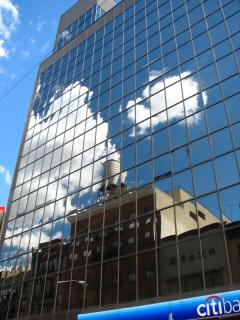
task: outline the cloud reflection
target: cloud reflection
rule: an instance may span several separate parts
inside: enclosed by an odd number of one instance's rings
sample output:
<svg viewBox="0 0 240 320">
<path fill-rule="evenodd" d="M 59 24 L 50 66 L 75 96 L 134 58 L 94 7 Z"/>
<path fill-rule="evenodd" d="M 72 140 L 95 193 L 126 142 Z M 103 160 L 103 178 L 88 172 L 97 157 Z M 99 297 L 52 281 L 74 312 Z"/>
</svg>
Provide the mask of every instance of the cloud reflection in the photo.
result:
<svg viewBox="0 0 240 320">
<path fill-rule="evenodd" d="M 155 116 L 151 120 L 153 128 L 163 122 L 177 120 L 195 113 L 197 113 L 190 118 L 189 125 L 197 124 L 200 120 L 200 116 L 197 112 L 200 108 L 199 96 L 197 94 L 200 90 L 198 82 L 195 78 L 190 76 L 190 72 L 186 71 L 178 75 L 161 79 L 152 85 L 148 85 L 142 92 L 142 97 L 138 97 L 136 100 L 136 121 L 135 118 L 135 109 L 130 107 L 134 105 L 134 100 L 128 101 L 126 108 L 128 111 L 128 120 L 133 123 L 138 123 L 138 134 L 145 134 L 149 127 L 151 122 L 145 120 L 151 116 Z M 150 80 L 156 79 L 157 74 L 161 76 L 160 72 L 156 71 L 151 75 Z M 205 92 L 202 95 L 204 105 L 207 101 L 207 96 Z M 141 101 L 148 98 L 150 93 L 150 97 L 151 95 L 149 103 L 143 102 Z M 133 130 L 131 135 L 134 135 Z"/>
<path fill-rule="evenodd" d="M 56 87 L 47 107 L 47 101 L 45 106 L 45 110 L 35 114 L 35 117 L 46 129 L 49 125 L 48 136 L 40 135 L 38 145 L 44 144 L 47 138 L 56 136 L 56 126 L 50 124 L 60 116 L 67 115 L 69 128 L 74 127 L 76 121 L 83 124 L 82 135 L 82 139 L 79 139 L 79 150 L 76 154 L 83 152 L 82 158 L 76 158 L 79 163 L 75 163 L 76 173 L 71 175 L 71 179 L 65 178 L 59 179 L 59 170 L 54 175 L 51 181 L 58 181 L 55 188 L 48 188 L 48 198 L 51 202 L 56 199 L 56 192 L 59 200 L 55 212 L 54 220 L 63 216 L 67 207 L 68 212 L 78 208 L 82 209 L 88 204 L 90 204 L 91 198 L 88 194 L 97 193 L 99 189 L 101 180 L 103 176 L 103 164 L 109 154 L 114 154 L 111 158 L 119 159 L 119 154 L 115 145 L 111 139 L 107 141 L 109 126 L 101 113 L 95 114 L 89 102 L 93 94 L 85 85 L 78 81 L 64 88 L 62 87 Z M 184 72 L 180 74 L 157 81 L 156 77 L 162 74 L 156 71 L 151 74 L 150 81 L 155 79 L 154 84 L 148 85 L 142 92 L 142 96 L 136 99 L 136 110 L 132 107 L 135 102 L 130 99 L 127 104 L 127 120 L 133 124 L 138 124 L 137 129 L 139 134 L 145 134 L 150 127 L 150 121 L 143 121 L 152 116 L 152 126 L 155 127 L 159 124 L 167 121 L 177 120 L 189 115 L 196 113 L 188 123 L 191 125 L 197 124 L 200 120 L 200 116 L 197 112 L 201 107 L 198 94 L 200 89 L 198 82 L 189 72 Z M 26 231 L 22 236 L 19 243 L 19 237 L 13 238 L 12 246 L 25 251 L 29 248 L 37 248 L 40 240 L 40 228 L 33 229 L 31 233 L 19 227 L 19 231 Z M 56 231 L 49 223 L 41 230 L 41 242 L 47 242 L 50 238 L 49 234 L 51 230 L 51 239 L 61 238 L 61 234 L 56 227 Z M 71 157 L 73 145 L 73 141 L 64 145 L 64 153 Z M 57 132 L 65 132 L 66 121 L 58 121 Z M 53 217 L 53 212 L 47 209 L 44 213 L 44 221 L 50 221 Z M 38 198 L 45 199 L 46 188 L 39 189 Z M 35 218 L 35 222 L 36 226 L 41 224 L 42 214 Z M 204 105 L 207 101 L 207 95 L 203 93 L 202 97 Z M 4 242 L 7 247 L 11 245 L 10 238 Z M 80 197 L 76 202 L 76 193 L 81 190 Z M 90 189 L 91 182 L 96 182 L 96 184 Z M 11 230 L 6 233 L 6 237 L 10 236 Z M 17 232 L 18 226 L 15 226 L 15 235 Z M 85 160 L 86 165 L 81 169 Z M 37 174 L 41 173 L 40 167 Z M 67 114 L 68 110 L 72 111 Z M 87 132 L 85 128 L 89 129 Z"/>
</svg>

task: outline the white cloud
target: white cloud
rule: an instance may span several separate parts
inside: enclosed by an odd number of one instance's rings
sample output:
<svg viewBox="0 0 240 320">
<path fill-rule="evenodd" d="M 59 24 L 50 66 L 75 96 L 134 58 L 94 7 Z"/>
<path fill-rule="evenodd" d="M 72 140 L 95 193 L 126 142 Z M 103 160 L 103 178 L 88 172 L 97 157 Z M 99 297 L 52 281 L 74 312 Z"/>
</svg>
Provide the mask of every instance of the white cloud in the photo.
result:
<svg viewBox="0 0 240 320">
<path fill-rule="evenodd" d="M 6 47 L 6 43 L 10 38 L 12 34 L 16 29 L 17 25 L 20 24 L 18 7 L 17 6 L 13 4 L 11 0 L 0 0 L 0 58 L 3 57 L 7 58 L 9 54 L 9 50 Z"/>
<path fill-rule="evenodd" d="M 12 0 L 0 0 L 0 33 L 3 37 L 5 39 L 9 39 L 10 37 L 12 32 L 16 30 L 16 26 L 19 22 L 19 14 L 17 6 L 14 5 L 11 1 Z"/>
<path fill-rule="evenodd" d="M 48 121 L 53 120 L 54 115 L 60 107 L 60 100 L 62 104 L 68 104 L 71 96 L 71 100 L 79 106 L 81 106 L 77 113 L 71 112 L 68 117 L 68 123 L 74 124 L 76 120 L 83 123 L 86 118 L 86 110 L 88 118 L 86 125 L 90 130 L 76 140 L 74 148 L 77 146 L 76 156 L 82 150 L 90 150 L 83 154 L 83 161 L 86 161 L 85 166 L 81 171 L 81 179 L 79 174 L 72 175 L 67 186 L 64 180 L 60 180 L 57 189 L 57 197 L 60 199 L 67 195 L 67 193 L 74 193 L 80 188 L 85 190 L 81 191 L 81 196 L 89 192 L 88 187 L 92 184 L 92 179 L 95 184 L 92 189 L 92 192 L 97 193 L 100 187 L 97 183 L 103 178 L 103 164 L 106 159 L 107 154 L 115 152 L 115 154 L 113 155 L 114 159 L 119 159 L 119 154 L 114 151 L 116 151 L 115 145 L 110 141 L 107 146 L 102 142 L 106 140 L 108 135 L 108 123 L 104 121 L 100 114 L 95 115 L 91 109 L 91 104 L 87 104 L 87 96 L 89 101 L 93 93 L 88 88 L 78 81 L 71 85 L 65 88 L 57 87 L 55 89 L 55 94 L 50 98 L 51 106 L 45 115 L 36 114 L 37 121 L 41 121 L 45 119 L 45 126 L 49 125 Z M 77 208 L 72 204 L 75 196 L 69 197 L 66 204 L 64 200 L 58 202 L 58 213 L 64 212 L 66 207 L 70 211 Z M 47 196 L 48 200 L 54 200 L 56 197 L 56 190 L 53 188 L 49 188 Z M 101 160 L 95 162 L 94 169 L 91 163 L 93 160 L 93 148 L 95 144 L 95 139 L 97 139 L 98 146 L 95 150 L 94 157 Z M 73 158 L 72 162 L 72 166 L 80 169 L 82 162 L 77 158 Z M 64 154 L 72 154 L 72 144 L 70 143 L 64 146 Z M 51 126 L 47 135 L 52 136 L 53 125 Z M 65 126 L 63 122 L 58 122 L 58 129 L 60 129 L 61 125 Z M 60 176 L 56 175 L 53 180 L 57 180 Z M 80 208 L 84 208 L 84 204 L 80 204 Z M 51 113 L 53 117 L 49 117 Z M 42 144 L 40 140 L 38 144 Z M 38 173 L 40 175 L 40 167 Z M 53 213 L 49 212 L 49 216 Z"/>
<path fill-rule="evenodd" d="M 33 44 L 37 41 L 33 38 L 29 38 L 30 42 Z"/>
<path fill-rule="evenodd" d="M 70 99 L 76 101 L 77 105 L 75 109 L 76 113 L 72 112 L 69 116 L 68 122 L 74 124 L 77 119 L 83 123 L 86 119 L 86 110 L 88 118 L 86 125 L 90 130 L 84 134 L 84 139 L 77 140 L 77 150 L 76 154 L 80 153 L 82 149 L 87 150 L 95 145 L 95 138 L 98 145 L 95 149 L 95 160 L 102 158 L 102 160 L 96 161 L 94 167 L 91 163 L 82 169 L 80 183 L 78 174 L 71 175 L 68 186 L 64 179 L 57 180 L 59 185 L 48 189 L 47 196 L 50 200 L 55 200 L 57 191 L 58 199 L 66 196 L 68 192 L 76 192 L 80 187 L 85 189 L 80 192 L 82 197 L 88 194 L 93 177 L 94 182 L 99 183 L 103 175 L 103 165 L 107 155 L 117 150 L 112 140 L 107 147 L 104 142 L 108 135 L 108 123 L 104 121 L 101 114 L 95 115 L 91 109 L 91 104 L 88 104 L 87 97 L 91 97 L 93 93 L 78 81 L 66 88 L 57 87 L 55 91 L 55 95 L 50 99 L 51 106 L 45 115 L 35 114 L 36 120 L 47 126 L 60 107 L 60 101 L 67 105 Z M 157 82 L 151 87 L 144 89 L 142 93 L 142 97 L 136 98 L 136 117 L 134 108 L 130 108 L 135 102 L 129 101 L 127 105 L 128 111 L 128 120 L 134 123 L 138 123 L 138 129 L 140 134 L 145 132 L 149 128 L 150 122 L 140 122 L 150 117 L 150 107 L 152 115 L 156 115 L 152 120 L 152 125 L 155 126 L 166 121 L 165 111 L 167 107 L 174 106 L 168 110 L 168 119 L 178 119 L 184 115 L 184 109 L 182 100 L 191 97 L 190 99 L 185 101 L 185 113 L 188 115 L 196 112 L 199 108 L 199 103 L 197 95 L 199 88 L 198 83 L 193 77 L 189 77 L 190 73 L 185 72 L 177 76 L 173 76 Z M 37 228 L 31 232 L 26 232 L 20 242 L 20 248 L 25 250 L 29 247 L 38 247 L 39 241 L 44 242 L 49 241 L 49 232 L 48 228 L 51 224 L 42 229 L 40 236 L 40 229 Z M 77 208 L 74 204 L 74 195 L 66 200 L 60 200 L 56 203 L 55 212 L 55 218 L 60 217 L 67 207 L 68 212 Z M 0 172 L 4 177 L 6 182 L 10 185 L 11 177 L 9 171 L 0 165 Z M 44 213 L 45 222 L 54 214 L 51 208 Z M 150 89 L 152 97 L 149 105 L 142 103 L 142 99 L 148 98 L 148 93 Z M 75 169 L 74 159 L 76 159 L 76 169 L 81 168 L 81 161 L 78 157 L 73 159 L 72 165 Z M 52 232 L 54 234 L 53 238 L 61 238 L 61 234 L 56 227 Z M 66 147 L 63 153 L 71 155 L 72 149 L 71 143 Z M 83 209 L 87 202 L 83 199 L 79 198 L 79 207 Z M 39 216 L 34 218 L 37 225 L 43 217 L 40 211 Z M 99 189 L 100 185 L 95 184 L 91 192 L 97 193 Z M 44 195 L 39 194 L 41 199 L 45 197 L 46 191 L 44 188 L 38 191 Z M 19 247 L 19 238 L 14 238 L 13 246 Z M 84 157 L 90 162 L 92 156 L 91 151 Z M 192 124 L 199 121 L 198 115 L 192 120 Z M 119 159 L 119 154 L 115 152 L 114 159 Z M 51 137 L 51 130 L 53 130 L 53 126 L 51 126 L 48 133 Z M 207 100 L 206 95 L 202 97 L 205 104 Z M 57 126 L 66 125 L 59 121 Z M 156 71 L 152 76 L 156 78 Z M 184 96 L 182 98 L 182 87 Z M 55 179 L 59 178 L 57 173 Z M 20 231 L 22 226 L 18 226 Z M 11 243 L 5 243 L 7 246 Z M 71 90 L 71 99 L 70 96 L 70 88 Z M 81 106 L 80 110 L 77 106 Z M 52 114 L 52 118 L 48 116 Z"/>
<path fill-rule="evenodd" d="M 0 164 L 0 173 L 4 178 L 6 183 L 9 185 L 11 184 L 11 175 L 8 169 L 7 169 L 3 166 Z"/>
<path fill-rule="evenodd" d="M 87 126 L 92 129 L 85 133 L 84 138 L 78 146 L 80 154 L 81 149 L 87 150 L 94 146 L 96 133 L 100 142 L 106 140 L 108 135 L 108 123 L 103 121 L 102 115 L 95 116 L 87 102 L 87 97 L 91 97 L 93 93 L 79 82 L 78 81 L 66 88 L 56 88 L 55 94 L 50 100 L 52 103 L 47 114 L 42 115 L 36 114 L 37 121 L 42 121 L 45 117 L 45 125 L 48 126 L 49 124 L 47 119 L 51 113 L 57 111 L 60 107 L 57 101 L 64 101 L 68 104 L 70 97 L 70 90 L 72 86 L 71 99 L 77 102 L 78 106 L 82 106 L 78 111 L 79 116 L 83 122 L 86 118 L 86 111 L 84 119 L 83 110 L 87 111 L 88 118 Z M 56 199 L 56 190 L 58 199 L 60 199 L 70 193 L 77 191 L 79 187 L 87 189 L 81 190 L 81 196 L 90 195 L 91 191 L 89 187 L 92 182 L 92 174 L 93 166 L 91 164 L 82 169 L 80 183 L 79 180 L 79 174 L 72 175 L 68 185 L 64 179 L 60 179 L 58 183 L 57 190 L 53 186 L 47 190 L 47 196 L 50 201 Z M 47 224 L 40 232 L 39 228 L 34 229 L 30 235 L 26 226 L 23 231 L 21 225 L 15 227 L 15 234 L 26 230 L 20 241 L 19 237 L 13 238 L 12 246 L 18 247 L 22 250 L 26 250 L 33 247 L 37 248 L 40 242 L 48 242 L 50 230 L 53 235 L 51 239 L 61 239 L 62 235 L 59 231 L 57 226 L 53 225 L 51 230 L 51 224 Z M 69 211 L 76 209 L 76 205 L 74 204 L 75 196 L 69 196 L 66 200 L 64 198 L 56 203 L 54 219 L 62 216 L 62 212 Z M 95 150 L 95 158 L 98 159 L 105 156 L 110 153 L 116 151 L 115 145 L 110 141 L 108 145 L 101 143 Z M 99 182 L 103 176 L 103 165 L 105 158 L 95 162 L 93 178 L 95 182 Z M 43 218 L 41 209 L 38 216 L 35 211 L 34 222 L 35 226 L 39 225 Z M 47 221 L 52 217 L 53 212 L 50 206 L 49 210 L 44 210 L 44 220 Z M 76 119 L 76 115 L 73 111 L 69 116 L 69 123 L 75 124 Z M 89 198 L 86 202 L 84 199 L 78 205 L 82 210 L 89 202 Z M 45 198 L 46 190 L 40 188 L 39 193 L 40 198 Z M 65 153 L 71 155 L 72 147 L 71 142 L 65 150 Z M 100 187 L 100 184 L 95 184 L 92 190 L 96 195 Z M 76 169 L 81 167 L 81 160 L 76 163 Z M 119 154 L 115 152 L 115 155 L 111 157 L 118 160 Z M 10 241 L 6 240 L 4 245 L 10 246 Z M 48 134 L 51 136 L 51 131 L 54 127 L 50 127 Z M 53 180 L 57 180 L 60 176 L 56 174 Z M 11 230 L 7 230 L 7 236 L 11 234 Z M 38 168 L 38 175 L 42 170 Z M 58 126 L 61 126 L 61 122 L 58 122 Z M 77 99 L 81 91 L 81 96 Z M 99 127 L 96 126 L 101 123 Z M 86 108 L 84 110 L 84 104 Z"/>
<path fill-rule="evenodd" d="M 41 19 L 41 20 L 38 21 L 36 25 L 36 30 L 40 32 L 46 24 L 46 21 Z"/>
<path fill-rule="evenodd" d="M 22 52 L 21 50 L 21 54 L 24 58 L 28 58 L 30 56 L 30 52 L 28 51 L 23 50 Z"/>
<path fill-rule="evenodd" d="M 130 100 L 126 107 L 128 110 L 128 119 L 133 123 L 138 123 L 138 134 L 144 134 L 150 128 L 150 121 L 143 121 L 150 117 L 150 112 L 153 117 L 151 121 L 154 128 L 157 124 L 166 122 L 168 117 L 169 121 L 183 118 L 185 113 L 188 115 L 192 114 L 199 110 L 199 103 L 198 99 L 199 85 L 197 81 L 193 77 L 189 76 L 191 72 L 184 72 L 178 75 L 158 80 L 151 88 L 148 86 L 143 90 L 141 99 L 140 97 L 136 99 L 136 116 L 135 113 L 135 109 L 130 107 L 134 105 L 134 101 Z M 199 113 L 190 118 L 189 124 L 197 123 L 200 119 Z M 149 90 L 151 96 L 150 103 L 146 105 L 141 101 L 149 97 Z M 203 99 L 204 105 L 207 101 L 207 96 L 204 92 Z M 154 74 L 153 78 L 156 78 L 157 70 Z M 183 104 L 183 99 L 187 99 Z M 131 135 L 135 135 L 133 131 Z M 166 114 L 165 110 L 167 110 L 167 116 Z"/>
<path fill-rule="evenodd" d="M 5 57 L 3 58 L 7 58 L 9 54 L 9 51 L 4 47 L 5 43 L 6 42 L 2 39 L 0 39 L 0 58 Z"/>
<path fill-rule="evenodd" d="M 40 228 L 35 228 L 31 233 L 27 232 L 24 233 L 21 238 L 17 237 L 10 238 L 5 240 L 4 244 L 9 247 L 11 246 L 17 248 L 24 250 L 27 250 L 29 246 L 29 248 L 37 248 L 39 243 L 40 235 L 41 237 L 41 242 L 46 242 L 50 239 L 49 238 L 46 232 L 41 232 Z M 17 234 L 20 232 L 28 230 L 25 227 L 22 231 L 22 226 L 15 226 L 14 229 L 14 233 Z M 6 234 L 6 239 L 10 234 L 11 236 L 11 231 L 7 229 Z"/>
</svg>

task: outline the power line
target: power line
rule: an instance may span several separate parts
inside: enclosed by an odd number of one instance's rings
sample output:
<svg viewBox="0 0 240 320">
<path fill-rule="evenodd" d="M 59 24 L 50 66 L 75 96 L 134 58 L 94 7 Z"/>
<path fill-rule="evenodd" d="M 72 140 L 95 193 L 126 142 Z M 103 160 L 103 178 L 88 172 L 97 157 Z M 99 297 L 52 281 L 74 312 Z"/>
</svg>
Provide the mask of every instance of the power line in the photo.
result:
<svg viewBox="0 0 240 320">
<path fill-rule="evenodd" d="M 0 101 L 1 101 L 11 92 L 21 83 L 31 74 L 34 70 L 35 69 L 51 54 L 51 51 L 45 56 L 37 63 L 26 73 L 12 86 L 1 96 L 0 97 Z"/>
<path fill-rule="evenodd" d="M 53 52 L 51 51 L 45 56 L 36 64 L 26 73 L 12 86 L 1 96 L 0 97 L 0 101 L 1 101 L 11 92 L 31 74 L 35 68 L 36 68 Z M 102 5 L 106 2 L 108 1 L 106 0 L 101 0 L 104 1 L 100 4 Z M 122 3 L 122 0 L 118 0 L 117 3 L 118 5 L 121 1 Z"/>
</svg>

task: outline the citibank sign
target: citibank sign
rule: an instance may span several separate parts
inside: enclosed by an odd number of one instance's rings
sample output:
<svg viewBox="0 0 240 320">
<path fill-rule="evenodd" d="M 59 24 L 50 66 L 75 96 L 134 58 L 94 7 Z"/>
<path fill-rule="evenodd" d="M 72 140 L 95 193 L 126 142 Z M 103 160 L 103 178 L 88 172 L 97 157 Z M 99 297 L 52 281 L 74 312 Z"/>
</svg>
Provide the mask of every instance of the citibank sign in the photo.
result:
<svg viewBox="0 0 240 320">
<path fill-rule="evenodd" d="M 159 303 L 133 307 L 91 313 L 87 313 L 78 315 L 77 320 L 151 320 L 187 320 L 211 318 L 212 317 L 234 315 L 240 314 L 240 290 L 235 291 L 219 293 L 212 295 L 201 296 L 192 298 Z"/>
<path fill-rule="evenodd" d="M 215 316 L 220 315 L 237 314 L 240 313 L 240 301 L 239 299 L 229 300 L 220 297 L 216 295 L 214 295 L 207 298 L 205 304 L 202 304 L 198 305 L 197 310 L 198 315 L 203 318 L 207 316 L 211 316 L 211 315 Z"/>
</svg>

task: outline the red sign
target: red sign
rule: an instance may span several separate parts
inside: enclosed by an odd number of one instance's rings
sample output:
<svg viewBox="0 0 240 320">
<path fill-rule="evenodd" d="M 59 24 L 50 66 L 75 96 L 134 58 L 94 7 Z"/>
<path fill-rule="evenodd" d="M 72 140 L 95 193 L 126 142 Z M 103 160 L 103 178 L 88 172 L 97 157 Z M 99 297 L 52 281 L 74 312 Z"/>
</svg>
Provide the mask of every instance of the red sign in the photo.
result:
<svg viewBox="0 0 240 320">
<path fill-rule="evenodd" d="M 0 206 L 0 214 L 4 214 L 5 212 L 5 206 Z"/>
</svg>

